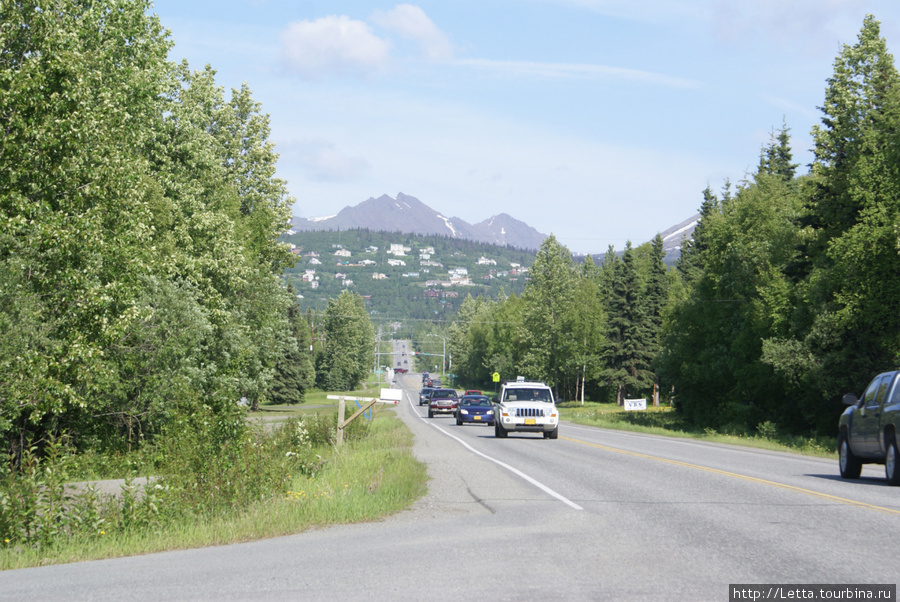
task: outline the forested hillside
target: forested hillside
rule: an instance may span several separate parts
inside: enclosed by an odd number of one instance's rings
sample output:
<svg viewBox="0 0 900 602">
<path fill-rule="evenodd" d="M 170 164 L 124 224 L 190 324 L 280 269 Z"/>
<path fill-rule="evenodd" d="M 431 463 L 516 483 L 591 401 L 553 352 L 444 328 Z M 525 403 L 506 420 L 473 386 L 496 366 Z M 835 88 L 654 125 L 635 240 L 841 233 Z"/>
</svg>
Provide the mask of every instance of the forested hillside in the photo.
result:
<svg viewBox="0 0 900 602">
<path fill-rule="evenodd" d="M 496 299 L 501 293 L 520 294 L 524 289 L 528 269 L 534 260 L 534 253 L 507 246 L 500 246 L 444 236 L 405 234 L 364 230 L 301 232 L 285 236 L 284 240 L 291 244 L 298 260 L 295 266 L 286 270 L 285 275 L 302 296 L 299 303 L 304 309 L 321 310 L 344 289 L 364 296 L 366 306 L 375 322 L 452 319 L 464 298 L 469 295 Z M 402 247 L 401 254 L 391 253 L 391 245 Z"/>
</svg>

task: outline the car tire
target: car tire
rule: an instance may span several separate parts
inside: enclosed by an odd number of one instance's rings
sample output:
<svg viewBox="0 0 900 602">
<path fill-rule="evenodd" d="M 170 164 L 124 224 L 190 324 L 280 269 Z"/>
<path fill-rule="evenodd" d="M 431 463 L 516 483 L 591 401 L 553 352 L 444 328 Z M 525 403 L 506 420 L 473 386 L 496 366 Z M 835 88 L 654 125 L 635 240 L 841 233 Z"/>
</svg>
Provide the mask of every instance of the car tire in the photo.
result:
<svg viewBox="0 0 900 602">
<path fill-rule="evenodd" d="M 428 418 L 433 418 L 434 416 L 433 410 L 429 409 L 428 416 Z"/>
<path fill-rule="evenodd" d="M 900 485 L 900 458 L 895 437 L 891 436 L 887 446 L 885 458 L 885 471 L 888 484 L 894 486 Z"/>
<path fill-rule="evenodd" d="M 861 461 L 855 456 L 850 448 L 848 439 L 845 433 L 840 433 L 838 440 L 839 465 L 841 477 L 847 479 L 856 479 L 860 477 L 862 466 Z"/>
<path fill-rule="evenodd" d="M 558 426 L 551 431 L 545 431 L 543 434 L 545 439 L 557 439 L 558 437 Z"/>
<path fill-rule="evenodd" d="M 502 427 L 498 420 L 495 424 L 495 438 L 506 438 L 508 434 L 506 430 Z"/>
<path fill-rule="evenodd" d="M 459 417 L 457 415 L 456 421 L 456 425 L 458 426 L 462 426 L 463 424 L 463 423 Z"/>
</svg>

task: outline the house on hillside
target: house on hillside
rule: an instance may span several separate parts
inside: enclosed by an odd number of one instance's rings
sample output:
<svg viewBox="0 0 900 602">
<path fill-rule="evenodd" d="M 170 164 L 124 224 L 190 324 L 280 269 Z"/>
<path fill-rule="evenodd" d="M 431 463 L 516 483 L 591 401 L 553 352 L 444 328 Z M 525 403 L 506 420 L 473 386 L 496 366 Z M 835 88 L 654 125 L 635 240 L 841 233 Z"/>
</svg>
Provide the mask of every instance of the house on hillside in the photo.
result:
<svg viewBox="0 0 900 602">
<path fill-rule="evenodd" d="M 451 282 L 457 284 L 462 284 L 466 281 L 470 281 L 468 276 L 468 272 L 467 268 L 454 268 L 449 271 L 449 277 Z"/>
<path fill-rule="evenodd" d="M 372 278 L 376 280 L 383 280 L 388 278 L 387 274 L 377 272 L 372 274 Z"/>
<path fill-rule="evenodd" d="M 395 267 L 400 266 L 401 266 L 405 267 L 406 265 L 405 261 L 397 259 L 388 259 L 387 262 L 390 265 Z"/>
<path fill-rule="evenodd" d="M 411 251 L 411 247 L 406 247 L 401 244 L 391 244 L 389 249 L 386 253 L 396 256 L 405 256 L 407 252 Z"/>
<path fill-rule="evenodd" d="M 351 252 L 347 249 L 342 248 L 337 251 L 333 254 L 337 257 L 349 257 L 351 256 Z"/>
<path fill-rule="evenodd" d="M 378 252 L 379 248 L 378 246 L 367 246 L 364 252 L 366 253 L 373 254 Z"/>
<path fill-rule="evenodd" d="M 496 260 L 490 259 L 487 258 L 482 256 L 476 261 L 477 265 L 491 265 L 496 266 L 497 264 Z"/>
</svg>

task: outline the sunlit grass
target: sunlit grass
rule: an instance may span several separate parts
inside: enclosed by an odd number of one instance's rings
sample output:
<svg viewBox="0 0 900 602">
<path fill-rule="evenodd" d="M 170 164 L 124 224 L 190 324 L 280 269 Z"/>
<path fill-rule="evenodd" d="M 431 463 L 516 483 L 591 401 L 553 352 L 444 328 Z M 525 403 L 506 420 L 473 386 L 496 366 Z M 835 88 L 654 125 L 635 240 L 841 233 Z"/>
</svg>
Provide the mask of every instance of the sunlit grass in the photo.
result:
<svg viewBox="0 0 900 602">
<path fill-rule="evenodd" d="M 836 437 L 812 437 L 808 438 L 778 433 L 777 426 L 770 423 L 762 423 L 753 432 L 722 433 L 712 429 L 694 429 L 685 424 L 672 407 L 652 407 L 639 411 L 627 411 L 613 403 L 586 402 L 582 405 L 576 402 L 559 403 L 561 418 L 575 423 L 612 429 L 702 440 L 779 451 L 791 452 L 820 457 L 836 458 Z"/>
</svg>

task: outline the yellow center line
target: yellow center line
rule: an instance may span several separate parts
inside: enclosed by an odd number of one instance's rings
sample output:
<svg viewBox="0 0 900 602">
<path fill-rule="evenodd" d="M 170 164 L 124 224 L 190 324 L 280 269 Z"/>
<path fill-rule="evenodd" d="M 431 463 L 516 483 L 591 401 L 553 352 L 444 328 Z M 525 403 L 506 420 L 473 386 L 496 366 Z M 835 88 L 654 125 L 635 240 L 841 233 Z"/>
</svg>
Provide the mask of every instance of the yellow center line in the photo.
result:
<svg viewBox="0 0 900 602">
<path fill-rule="evenodd" d="M 843 504 L 855 506 L 893 515 L 900 515 L 900 510 L 878 506 L 794 486 L 713 468 L 625 450 L 562 436 L 558 438 L 575 443 L 612 452 L 700 470 L 743 480 L 767 485 L 825 499 Z"/>
</svg>

